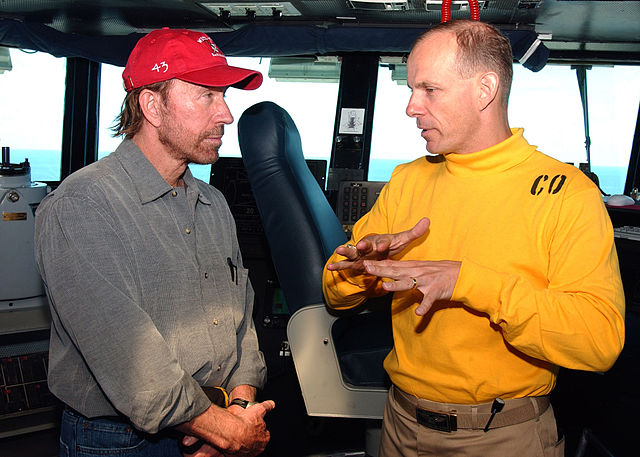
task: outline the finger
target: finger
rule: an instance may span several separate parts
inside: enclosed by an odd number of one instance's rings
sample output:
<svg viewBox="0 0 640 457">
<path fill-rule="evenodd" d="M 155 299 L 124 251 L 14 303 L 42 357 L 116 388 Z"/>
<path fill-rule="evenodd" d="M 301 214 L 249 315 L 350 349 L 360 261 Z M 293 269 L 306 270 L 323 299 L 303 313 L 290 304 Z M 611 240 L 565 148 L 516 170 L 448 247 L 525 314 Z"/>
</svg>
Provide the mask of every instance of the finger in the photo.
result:
<svg viewBox="0 0 640 457">
<path fill-rule="evenodd" d="M 381 236 L 375 240 L 375 243 L 372 243 L 371 251 L 374 251 L 380 254 L 387 252 L 389 250 L 392 243 L 392 239 L 391 236 Z"/>
<path fill-rule="evenodd" d="M 424 235 L 427 231 L 430 225 L 430 219 L 425 217 L 419 220 L 413 228 L 409 230 L 409 234 L 412 239 L 416 239 Z"/>
<path fill-rule="evenodd" d="M 192 454 L 183 454 L 184 457 L 224 457 L 224 454 L 209 445 L 205 444 L 196 452 Z"/>
<path fill-rule="evenodd" d="M 417 277 L 425 272 L 422 270 L 431 263 L 427 261 L 407 260 L 398 260 L 384 259 L 382 260 L 363 260 L 363 267 L 368 273 L 383 277 L 387 277 L 396 280 L 409 277 Z"/>
<path fill-rule="evenodd" d="M 194 436 L 186 435 L 182 440 L 182 444 L 185 446 L 190 446 L 196 443 L 196 442 L 200 439 Z"/>
<path fill-rule="evenodd" d="M 355 250 L 357 254 L 356 258 L 363 258 L 377 252 L 378 253 L 386 251 L 391 243 L 391 239 L 392 235 L 385 234 L 385 235 L 372 234 L 365 237 L 355 244 Z M 348 244 L 345 246 L 354 246 L 349 244 Z"/>
<path fill-rule="evenodd" d="M 397 233 L 397 241 L 401 244 L 408 244 L 424 235 L 427 231 L 430 225 L 430 220 L 426 217 L 421 219 L 410 229 L 406 231 Z"/>
<path fill-rule="evenodd" d="M 181 452 L 185 456 L 200 456 L 205 455 L 200 452 L 201 449 L 206 446 L 204 441 L 192 436 L 185 436 L 181 442 L 180 447 Z M 191 438 L 195 438 L 195 441 L 191 439 Z"/>
<path fill-rule="evenodd" d="M 419 316 L 424 316 L 429 311 L 433 304 L 433 301 L 425 296 L 422 301 L 415 310 L 415 314 Z"/>
<path fill-rule="evenodd" d="M 228 406 L 226 410 L 235 415 L 239 415 L 246 410 L 245 409 L 242 406 L 233 404 L 235 405 Z"/>
<path fill-rule="evenodd" d="M 346 245 L 342 245 L 337 247 L 336 249 L 336 253 L 343 256 L 349 258 L 347 259 L 353 260 L 357 259 L 358 255 L 359 255 L 358 250 L 355 245 L 348 243 Z"/>
<path fill-rule="evenodd" d="M 210 448 L 204 451 L 200 450 L 196 453 L 189 456 L 187 457 L 224 457 L 224 455 L 218 451 Z"/>
<path fill-rule="evenodd" d="M 256 403 L 248 407 L 244 410 L 247 414 L 258 417 L 262 420 L 262 419 L 268 412 L 272 411 L 275 407 L 275 402 L 271 400 L 267 400 L 267 401 Z"/>
<path fill-rule="evenodd" d="M 417 279 L 413 277 L 407 278 L 401 278 L 397 280 L 391 281 L 383 282 L 382 286 L 385 290 L 390 291 L 401 291 L 408 290 L 417 289 L 418 285 Z"/>
<path fill-rule="evenodd" d="M 266 401 L 256 404 L 258 405 L 253 405 L 255 406 L 260 405 L 264 407 L 265 411 L 265 413 L 273 410 L 274 408 L 275 410 L 275 402 L 272 400 L 266 400 Z"/>
<path fill-rule="evenodd" d="M 353 262 L 351 261 L 340 261 L 333 263 L 329 264 L 326 266 L 327 270 L 332 271 L 337 271 L 346 269 L 350 268 L 353 264 Z"/>
<path fill-rule="evenodd" d="M 380 261 L 366 260 L 362 262 L 367 273 L 380 277 L 385 277 L 396 280 L 404 278 L 405 279 L 411 275 L 412 271 L 405 267 L 403 261 L 398 261 L 384 260 Z"/>
</svg>

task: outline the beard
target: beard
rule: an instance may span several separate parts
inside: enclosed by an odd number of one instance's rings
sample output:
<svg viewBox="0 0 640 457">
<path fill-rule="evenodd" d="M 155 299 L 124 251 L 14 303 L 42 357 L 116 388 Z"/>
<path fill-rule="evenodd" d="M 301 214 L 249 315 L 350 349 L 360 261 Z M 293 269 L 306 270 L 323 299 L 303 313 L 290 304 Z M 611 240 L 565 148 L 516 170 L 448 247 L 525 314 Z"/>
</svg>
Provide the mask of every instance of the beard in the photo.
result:
<svg viewBox="0 0 640 457">
<path fill-rule="evenodd" d="M 224 125 L 208 131 L 203 132 L 196 137 L 192 134 L 169 113 L 165 113 L 162 124 L 158 132 L 158 137 L 160 142 L 167 147 L 171 156 L 175 159 L 188 163 L 203 164 L 212 164 L 219 158 L 219 144 L 213 144 L 207 139 L 213 136 L 222 136 L 224 132 Z"/>
</svg>

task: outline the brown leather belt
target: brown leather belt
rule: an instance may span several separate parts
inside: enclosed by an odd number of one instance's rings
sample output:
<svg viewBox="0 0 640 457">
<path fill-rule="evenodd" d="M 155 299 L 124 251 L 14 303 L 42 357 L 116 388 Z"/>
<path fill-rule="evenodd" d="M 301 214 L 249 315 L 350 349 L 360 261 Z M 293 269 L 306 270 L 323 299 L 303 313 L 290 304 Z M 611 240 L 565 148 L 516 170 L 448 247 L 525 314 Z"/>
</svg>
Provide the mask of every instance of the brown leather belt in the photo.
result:
<svg viewBox="0 0 640 457">
<path fill-rule="evenodd" d="M 416 418 L 419 424 L 435 430 L 450 432 L 459 429 L 483 429 L 490 419 L 492 402 L 475 405 L 466 405 L 447 403 L 440 403 L 418 398 L 403 391 L 394 385 L 391 389 L 393 397 L 399 406 L 409 415 Z M 505 400 L 505 405 L 502 411 L 496 414 L 491 423 L 491 428 L 503 427 L 518 424 L 537 418 L 547 410 L 550 405 L 550 396 L 539 396 Z"/>
</svg>

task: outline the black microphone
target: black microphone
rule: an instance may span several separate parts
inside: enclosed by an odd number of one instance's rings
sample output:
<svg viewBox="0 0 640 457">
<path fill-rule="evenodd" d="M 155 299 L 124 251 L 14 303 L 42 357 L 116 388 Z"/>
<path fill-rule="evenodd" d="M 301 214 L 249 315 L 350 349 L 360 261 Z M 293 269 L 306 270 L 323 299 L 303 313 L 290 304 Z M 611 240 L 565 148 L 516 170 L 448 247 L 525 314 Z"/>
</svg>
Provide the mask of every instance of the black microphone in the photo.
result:
<svg viewBox="0 0 640 457">
<path fill-rule="evenodd" d="M 501 412 L 505 405 L 505 401 L 500 398 L 496 398 L 493 402 L 491 408 L 491 415 L 484 429 L 485 434 L 488 431 L 491 423 L 495 416 L 495 414 Z"/>
</svg>

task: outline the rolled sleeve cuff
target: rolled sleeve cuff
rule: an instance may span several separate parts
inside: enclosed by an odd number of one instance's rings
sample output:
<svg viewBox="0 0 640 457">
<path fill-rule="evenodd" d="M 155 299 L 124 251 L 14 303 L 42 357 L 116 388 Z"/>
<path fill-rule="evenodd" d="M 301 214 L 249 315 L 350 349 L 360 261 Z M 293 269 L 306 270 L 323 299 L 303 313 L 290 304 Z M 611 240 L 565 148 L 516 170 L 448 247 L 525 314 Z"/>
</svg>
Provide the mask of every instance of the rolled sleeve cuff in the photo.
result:
<svg viewBox="0 0 640 457">
<path fill-rule="evenodd" d="M 174 426 L 188 421 L 201 414 L 212 404 L 196 381 L 185 372 L 182 377 L 169 391 L 155 392 L 139 392 L 134 399 L 134 404 L 141 406 L 132 412 L 129 418 L 136 427 L 148 433 L 156 433 L 165 428 Z"/>
<path fill-rule="evenodd" d="M 340 309 L 343 308 L 350 308 L 358 305 L 363 302 L 366 298 L 373 296 L 383 295 L 387 293 L 382 287 L 382 281 L 379 277 L 350 270 L 329 271 L 325 268 L 323 275 L 323 291 L 328 305 L 332 308 Z M 327 263 L 332 263 L 344 259 L 344 257 L 336 255 L 336 260 L 331 260 Z"/>
<path fill-rule="evenodd" d="M 262 389 L 266 382 L 267 370 L 262 352 L 257 352 L 255 357 L 251 358 L 247 364 L 243 358 L 243 365 L 236 370 L 231 376 L 227 385 L 228 391 L 232 391 L 235 387 L 242 385 L 248 385 L 256 388 L 257 389 Z"/>
</svg>

